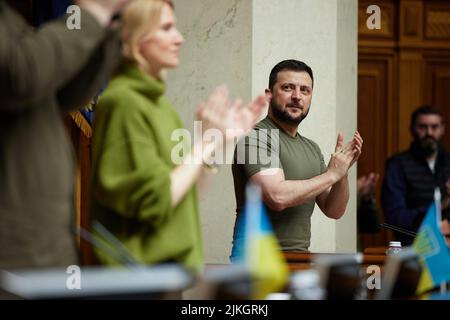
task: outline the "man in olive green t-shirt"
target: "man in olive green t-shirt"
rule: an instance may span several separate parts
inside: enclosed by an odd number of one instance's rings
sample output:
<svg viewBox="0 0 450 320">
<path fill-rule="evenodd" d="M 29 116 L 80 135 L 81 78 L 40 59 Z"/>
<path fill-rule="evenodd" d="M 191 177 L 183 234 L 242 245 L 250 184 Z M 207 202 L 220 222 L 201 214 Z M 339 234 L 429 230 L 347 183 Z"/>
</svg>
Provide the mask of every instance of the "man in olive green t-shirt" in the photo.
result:
<svg viewBox="0 0 450 320">
<path fill-rule="evenodd" d="M 349 196 L 347 173 L 349 169 L 357 160 L 361 152 L 362 139 L 357 131 L 354 135 L 353 139 L 344 145 L 342 134 L 338 134 L 335 152 L 326 166 L 320 149 L 316 143 L 298 133 L 299 125 L 309 112 L 313 90 L 313 74 L 311 68 L 304 63 L 296 60 L 286 60 L 279 63 L 272 69 L 269 79 L 269 87 L 266 91 L 266 96 L 269 103 L 269 109 L 267 117 L 257 124 L 255 128 L 246 138 L 241 140 L 236 149 L 232 168 L 237 206 L 235 228 L 233 237 L 232 262 L 241 254 L 242 238 L 239 225 L 245 201 L 245 187 L 248 182 L 257 184 L 262 188 L 264 202 L 277 237 L 283 251 L 307 251 L 310 244 L 311 217 L 315 202 L 328 218 L 339 219 L 345 212 Z"/>
</svg>

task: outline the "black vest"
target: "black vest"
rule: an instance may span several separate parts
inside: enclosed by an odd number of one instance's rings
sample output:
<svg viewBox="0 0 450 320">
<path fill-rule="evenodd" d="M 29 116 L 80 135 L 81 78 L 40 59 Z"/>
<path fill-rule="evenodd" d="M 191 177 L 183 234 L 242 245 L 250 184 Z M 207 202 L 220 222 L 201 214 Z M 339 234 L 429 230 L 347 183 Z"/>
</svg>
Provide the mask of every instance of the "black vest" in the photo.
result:
<svg viewBox="0 0 450 320">
<path fill-rule="evenodd" d="M 425 215 L 428 208 L 434 199 L 434 190 L 436 186 L 440 188 L 442 199 L 446 194 L 445 182 L 450 178 L 450 155 L 442 148 L 439 149 L 438 156 L 435 163 L 434 174 L 431 170 L 425 158 L 421 153 L 419 147 L 413 142 L 409 150 L 395 156 L 400 163 L 406 182 L 407 191 L 406 194 L 406 201 L 407 207 L 416 209 L 420 212 L 412 227 L 417 231 Z M 447 209 L 443 214 L 449 213 L 450 209 Z"/>
</svg>

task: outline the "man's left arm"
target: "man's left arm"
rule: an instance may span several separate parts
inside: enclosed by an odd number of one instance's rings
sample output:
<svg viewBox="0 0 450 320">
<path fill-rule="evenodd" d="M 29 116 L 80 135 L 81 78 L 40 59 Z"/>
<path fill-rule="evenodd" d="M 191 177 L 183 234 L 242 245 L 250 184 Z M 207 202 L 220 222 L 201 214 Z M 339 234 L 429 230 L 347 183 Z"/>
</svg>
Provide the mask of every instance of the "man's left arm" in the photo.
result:
<svg viewBox="0 0 450 320">
<path fill-rule="evenodd" d="M 334 219 L 338 219 L 342 217 L 345 212 L 349 198 L 349 190 L 348 175 L 345 175 L 344 177 L 333 185 L 326 191 L 316 197 L 316 202 L 323 213 L 328 217 Z M 347 144 L 351 144 L 353 149 L 357 151 L 349 168 L 357 161 L 361 153 L 363 141 L 359 133 L 355 132 L 352 140 Z M 339 133 L 336 145 L 335 152 L 339 152 L 344 147 L 342 134 Z"/>
<path fill-rule="evenodd" d="M 333 185 L 330 189 L 324 192 L 317 197 L 316 200 L 317 203 L 322 212 L 328 217 L 334 219 L 338 219 L 342 217 L 345 212 L 346 208 L 349 198 L 349 191 L 348 176 L 346 176 Z"/>
</svg>

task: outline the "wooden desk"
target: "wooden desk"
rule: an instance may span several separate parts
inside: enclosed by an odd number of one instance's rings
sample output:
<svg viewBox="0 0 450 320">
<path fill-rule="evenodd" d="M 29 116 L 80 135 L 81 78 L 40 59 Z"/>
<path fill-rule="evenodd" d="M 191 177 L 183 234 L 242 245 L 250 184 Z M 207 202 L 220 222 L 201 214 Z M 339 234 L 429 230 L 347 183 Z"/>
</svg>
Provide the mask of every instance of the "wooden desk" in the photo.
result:
<svg viewBox="0 0 450 320">
<path fill-rule="evenodd" d="M 285 258 L 288 263 L 290 271 L 303 270 L 311 268 L 314 258 L 318 253 L 296 252 L 284 252 L 283 254 Z M 385 254 L 379 254 L 363 253 L 363 259 L 362 266 L 375 265 L 383 266 L 385 262 L 386 256 Z M 319 253 L 322 255 L 339 255 L 339 253 Z M 377 253 L 381 251 L 375 251 Z"/>
<path fill-rule="evenodd" d="M 283 254 L 285 258 L 288 263 L 289 268 L 291 272 L 309 269 L 313 267 L 314 259 L 316 255 L 331 255 L 336 256 L 340 253 L 316 253 L 294 252 L 284 252 Z M 363 260 L 361 264 L 361 269 L 364 275 L 365 274 L 368 266 L 373 265 L 379 266 L 381 273 L 386 259 L 385 251 L 386 249 L 385 247 L 384 250 L 380 249 L 374 250 L 370 250 L 363 252 Z M 375 291 L 367 288 L 366 295 L 369 300 L 374 298 Z"/>
<path fill-rule="evenodd" d="M 385 255 L 385 253 L 388 248 L 389 247 L 383 246 L 379 246 L 377 247 L 369 247 L 365 249 L 364 249 L 363 253 L 369 255 Z"/>
</svg>

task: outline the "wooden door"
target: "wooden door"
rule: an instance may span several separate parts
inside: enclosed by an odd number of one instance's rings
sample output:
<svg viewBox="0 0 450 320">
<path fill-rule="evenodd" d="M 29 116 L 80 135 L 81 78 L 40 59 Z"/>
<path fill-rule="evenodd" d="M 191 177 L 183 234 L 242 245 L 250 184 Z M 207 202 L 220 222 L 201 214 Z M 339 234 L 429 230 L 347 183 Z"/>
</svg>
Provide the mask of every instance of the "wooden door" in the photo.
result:
<svg viewBox="0 0 450 320">
<path fill-rule="evenodd" d="M 358 177 L 373 171 L 380 173 L 380 181 L 375 192 L 376 198 L 379 204 L 382 180 L 384 175 L 386 160 L 394 154 L 408 148 L 411 142 L 411 136 L 409 130 L 411 112 L 422 104 L 431 104 L 440 109 L 448 123 L 450 119 L 450 1 L 433 0 L 359 0 L 358 45 L 358 127 L 364 139 L 364 149 L 358 164 Z M 369 246 L 385 246 L 392 235 L 384 230 L 374 234 L 358 234 L 362 249 Z M 381 10 L 381 29 L 369 30 L 366 24 L 367 19 L 370 15 L 366 11 L 370 5 L 377 5 Z M 444 137 L 443 145 L 450 151 L 450 133 Z"/>
</svg>

